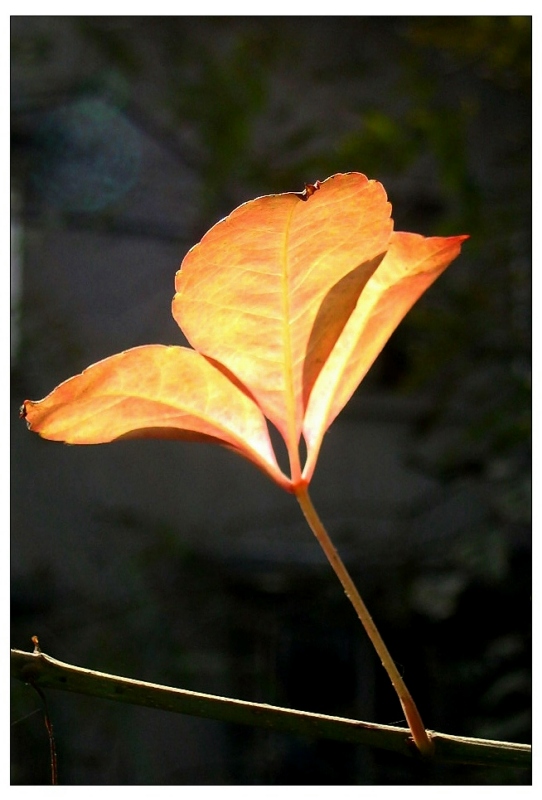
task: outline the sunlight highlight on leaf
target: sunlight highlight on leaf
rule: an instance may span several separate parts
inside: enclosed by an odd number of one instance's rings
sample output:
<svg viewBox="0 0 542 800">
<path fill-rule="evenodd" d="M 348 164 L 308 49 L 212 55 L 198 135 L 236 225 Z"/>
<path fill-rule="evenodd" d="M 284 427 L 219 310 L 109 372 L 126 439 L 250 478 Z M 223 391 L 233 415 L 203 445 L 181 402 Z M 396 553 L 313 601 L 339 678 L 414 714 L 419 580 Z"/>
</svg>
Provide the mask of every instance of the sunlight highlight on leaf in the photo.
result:
<svg viewBox="0 0 542 800">
<path fill-rule="evenodd" d="M 389 202 L 381 184 L 358 173 L 344 173 L 307 185 L 303 192 L 264 196 L 243 204 L 216 225 L 188 252 L 176 277 L 172 313 L 194 349 L 153 345 L 131 349 L 102 361 L 60 385 L 41 402 L 24 402 L 22 413 L 31 428 L 45 438 L 76 444 L 96 444 L 122 438 L 169 438 L 220 443 L 249 459 L 285 490 L 296 492 L 311 481 L 325 432 L 352 395 L 402 318 L 425 290 L 459 253 L 466 236 L 425 238 L 411 233 L 393 233 Z M 284 439 L 290 462 L 290 478 L 279 469 L 269 436 L 267 422 L 275 426 Z M 302 466 L 299 450 L 301 434 L 307 447 L 307 461 Z"/>
<path fill-rule="evenodd" d="M 193 347 L 225 365 L 249 388 L 265 414 L 283 435 L 290 453 L 297 448 L 304 415 L 304 404 L 339 331 L 341 307 L 352 305 L 377 265 L 376 257 L 385 253 L 392 230 L 389 205 L 382 185 L 360 174 L 351 173 L 328 178 L 306 201 L 293 193 L 262 197 L 241 206 L 212 228 L 187 255 L 177 275 L 173 314 Z M 321 325 L 319 335 L 315 337 L 313 327 L 324 298 L 349 274 L 336 298 L 337 315 L 330 307 L 327 325 Z"/>
</svg>

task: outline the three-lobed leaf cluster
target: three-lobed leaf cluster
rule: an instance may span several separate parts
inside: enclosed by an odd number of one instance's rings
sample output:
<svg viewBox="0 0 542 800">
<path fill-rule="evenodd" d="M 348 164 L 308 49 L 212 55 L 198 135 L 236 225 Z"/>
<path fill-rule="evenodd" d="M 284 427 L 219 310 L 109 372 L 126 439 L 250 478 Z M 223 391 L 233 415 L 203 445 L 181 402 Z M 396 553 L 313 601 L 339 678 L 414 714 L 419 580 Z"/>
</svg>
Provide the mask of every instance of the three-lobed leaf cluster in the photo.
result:
<svg viewBox="0 0 542 800">
<path fill-rule="evenodd" d="M 219 443 L 248 458 L 285 490 L 294 492 L 311 481 L 324 434 L 353 393 L 410 307 L 459 253 L 466 236 L 432 237 L 393 231 L 391 208 L 382 184 L 359 173 L 345 173 L 306 187 L 305 192 L 264 196 L 244 204 L 213 226 L 186 256 L 176 276 L 172 313 L 193 348 L 157 345 L 137 347 L 106 358 L 59 385 L 43 401 L 24 401 L 22 412 L 30 428 L 45 438 L 75 444 L 97 444 L 130 437 L 169 438 Z M 266 421 L 272 423 L 284 438 L 290 462 L 290 476 L 278 466 Z M 302 465 L 299 444 L 304 437 L 307 457 Z"/>
</svg>

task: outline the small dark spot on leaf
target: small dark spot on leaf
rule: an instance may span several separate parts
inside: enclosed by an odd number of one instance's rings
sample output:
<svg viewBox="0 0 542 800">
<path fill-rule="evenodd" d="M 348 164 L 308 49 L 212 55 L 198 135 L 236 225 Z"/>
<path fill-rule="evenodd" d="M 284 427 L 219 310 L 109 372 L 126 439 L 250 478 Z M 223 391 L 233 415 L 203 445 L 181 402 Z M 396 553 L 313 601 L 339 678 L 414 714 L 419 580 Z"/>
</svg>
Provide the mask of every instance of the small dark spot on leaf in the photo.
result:
<svg viewBox="0 0 542 800">
<path fill-rule="evenodd" d="M 301 200 L 306 201 L 320 188 L 320 181 L 317 180 L 314 184 L 305 183 L 305 189 L 301 192 L 295 193 Z"/>
</svg>

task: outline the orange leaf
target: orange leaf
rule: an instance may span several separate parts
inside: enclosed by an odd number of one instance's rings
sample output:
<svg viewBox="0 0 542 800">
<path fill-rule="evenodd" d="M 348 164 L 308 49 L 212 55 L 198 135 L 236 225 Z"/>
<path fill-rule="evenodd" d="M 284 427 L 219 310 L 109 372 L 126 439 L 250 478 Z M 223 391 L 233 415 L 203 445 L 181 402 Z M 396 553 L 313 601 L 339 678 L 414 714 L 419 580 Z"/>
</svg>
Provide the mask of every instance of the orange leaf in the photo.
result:
<svg viewBox="0 0 542 800">
<path fill-rule="evenodd" d="M 284 488 L 289 489 L 290 484 L 277 465 L 263 415 L 253 400 L 220 367 L 189 348 L 148 345 L 127 350 L 90 366 L 80 374 L 62 383 L 40 402 L 25 401 L 21 412 L 31 429 L 45 438 L 72 444 L 97 444 L 125 438 L 167 438 L 217 442 L 235 450 L 253 462 Z"/>
<path fill-rule="evenodd" d="M 278 429 L 287 443 L 294 481 L 300 477 L 298 447 L 306 404 L 313 386 L 362 289 L 388 247 L 391 232 L 390 207 L 382 185 L 358 173 L 337 174 L 300 195 L 292 193 L 262 197 L 242 205 L 214 226 L 188 254 L 177 274 L 173 314 L 194 348 L 224 365 L 248 387 L 266 416 Z"/>
<path fill-rule="evenodd" d="M 311 479 L 324 433 L 347 402 L 400 322 L 415 302 L 460 252 L 461 244 L 468 236 L 426 238 L 416 234 L 395 232 L 391 238 L 390 247 L 381 263 L 365 286 L 352 313 L 335 344 L 313 387 L 304 421 L 303 432 L 307 447 L 307 459 L 303 474 L 307 482 Z"/>
<path fill-rule="evenodd" d="M 95 364 L 77 376 L 63 383 L 41 402 L 25 401 L 22 412 L 32 429 L 44 437 L 79 444 L 99 443 L 127 437 L 175 438 L 220 443 L 254 462 L 285 490 L 294 491 L 310 482 L 325 431 L 342 409 L 409 308 L 459 252 L 464 236 L 426 239 L 414 234 L 392 232 L 391 210 L 382 185 L 358 173 L 346 173 L 306 187 L 304 192 L 265 196 L 244 204 L 214 226 L 186 256 L 176 278 L 173 315 L 196 350 L 155 345 L 135 348 Z M 269 437 L 266 418 L 282 433 L 289 454 L 291 477 L 287 478 L 278 467 Z M 307 445 L 307 460 L 302 473 L 298 449 L 301 433 Z"/>
</svg>

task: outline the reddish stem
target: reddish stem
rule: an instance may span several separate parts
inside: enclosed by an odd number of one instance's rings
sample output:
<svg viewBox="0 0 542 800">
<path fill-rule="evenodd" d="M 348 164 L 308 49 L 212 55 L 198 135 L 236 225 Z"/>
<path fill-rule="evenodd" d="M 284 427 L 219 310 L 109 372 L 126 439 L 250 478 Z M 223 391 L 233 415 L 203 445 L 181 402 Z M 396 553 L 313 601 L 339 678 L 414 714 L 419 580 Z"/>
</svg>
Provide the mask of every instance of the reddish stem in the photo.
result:
<svg viewBox="0 0 542 800">
<path fill-rule="evenodd" d="M 413 699 L 404 682 L 372 618 L 332 542 L 315 509 L 309 496 L 307 486 L 303 484 L 296 487 L 295 493 L 304 515 L 310 527 L 320 544 L 328 560 L 340 581 L 348 598 L 352 604 L 387 672 L 400 701 L 415 744 L 422 755 L 427 756 L 433 756 L 434 746 L 426 730 Z"/>
</svg>

